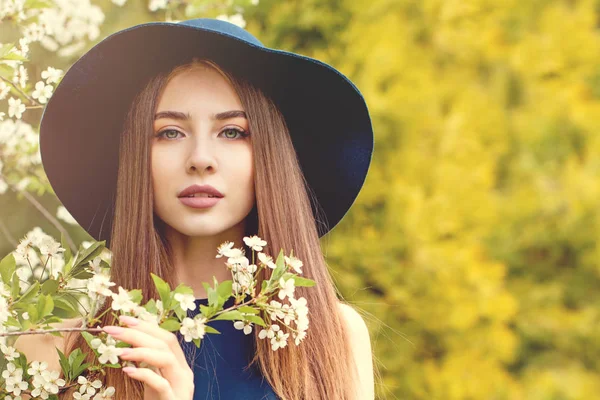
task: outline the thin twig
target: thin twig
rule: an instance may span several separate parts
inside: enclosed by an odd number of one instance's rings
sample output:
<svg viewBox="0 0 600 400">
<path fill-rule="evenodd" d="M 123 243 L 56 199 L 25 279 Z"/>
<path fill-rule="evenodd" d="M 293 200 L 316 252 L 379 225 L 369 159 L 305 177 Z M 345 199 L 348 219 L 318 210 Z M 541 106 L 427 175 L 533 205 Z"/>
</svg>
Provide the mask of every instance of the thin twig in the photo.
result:
<svg viewBox="0 0 600 400">
<path fill-rule="evenodd" d="M 4 220 L 0 219 L 0 228 L 5 236 L 12 246 L 16 248 L 18 246 L 18 242 L 16 240 L 10 233 L 3 221 Z"/>
<path fill-rule="evenodd" d="M 32 105 L 37 105 L 43 107 L 41 104 L 31 97 L 24 92 L 15 84 L 11 81 L 7 79 L 0 75 L 0 79 L 6 82 L 12 86 L 23 96 L 29 100 Z"/>
<path fill-rule="evenodd" d="M 104 332 L 102 328 L 58 328 L 60 329 L 39 330 L 27 331 L 0 333 L 0 337 L 14 336 L 27 335 L 38 334 L 42 334 L 56 332 L 75 332 L 79 331 L 83 332 L 83 331 L 95 333 L 99 333 Z"/>
<path fill-rule="evenodd" d="M 16 193 L 20 193 L 41 213 L 64 235 L 72 251 L 75 252 L 77 249 L 73 241 L 68 233 L 56 218 L 46 210 L 42 204 L 37 201 L 34 197 L 25 190 L 21 191 L 15 188 L 11 185 L 8 186 Z"/>
</svg>

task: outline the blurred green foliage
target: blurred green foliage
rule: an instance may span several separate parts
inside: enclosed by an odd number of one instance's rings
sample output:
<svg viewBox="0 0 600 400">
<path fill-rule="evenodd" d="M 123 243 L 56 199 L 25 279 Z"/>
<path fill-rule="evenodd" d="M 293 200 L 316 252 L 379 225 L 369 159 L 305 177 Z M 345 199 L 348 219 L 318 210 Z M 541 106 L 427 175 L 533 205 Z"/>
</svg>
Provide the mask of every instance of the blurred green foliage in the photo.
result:
<svg viewBox="0 0 600 400">
<path fill-rule="evenodd" d="M 345 298 L 361 310 L 370 328 L 377 365 L 382 377 L 376 388 L 379 398 L 438 400 L 576 400 L 600 397 L 600 310 L 599 223 L 596 203 L 600 193 L 600 36 L 600 0 L 321 0 L 287 1 L 263 0 L 245 12 L 246 28 L 268 46 L 301 53 L 330 63 L 354 81 L 365 97 L 373 119 L 376 146 L 372 165 L 365 186 L 347 217 L 321 242 L 333 275 Z M 123 9 L 102 2 L 107 14 L 103 35 L 157 17 L 144 9 L 144 2 L 131 0 Z M 1 217 L 24 214 L 29 204 L 13 202 Z M 32 227 L 31 218 L 22 224 L 9 221 L 17 236 Z M 3 253 L 13 250 L 9 244 L 2 244 Z"/>
</svg>

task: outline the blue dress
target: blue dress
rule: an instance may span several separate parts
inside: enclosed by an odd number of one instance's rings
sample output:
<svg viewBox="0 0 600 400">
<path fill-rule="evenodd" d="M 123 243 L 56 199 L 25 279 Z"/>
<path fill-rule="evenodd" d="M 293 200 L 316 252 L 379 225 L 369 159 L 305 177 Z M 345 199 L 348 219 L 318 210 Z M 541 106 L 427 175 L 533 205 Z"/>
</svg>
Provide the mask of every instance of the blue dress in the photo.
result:
<svg viewBox="0 0 600 400">
<path fill-rule="evenodd" d="M 199 349 L 193 342 L 185 342 L 181 333 L 177 332 L 178 339 L 190 366 L 194 373 L 195 390 L 193 400 L 280 400 L 261 373 L 258 367 L 254 366 L 246 371 L 242 371 L 250 362 L 254 355 L 255 351 L 253 332 L 249 335 L 245 335 L 243 331 L 235 329 L 233 325 L 234 321 L 219 320 L 210 322 L 209 325 L 218 330 L 220 334 L 207 333 L 201 341 Z M 200 304 L 208 306 L 208 299 L 195 299 L 196 311 L 187 310 L 188 316 L 192 318 L 200 312 Z M 231 297 L 224 303 L 224 308 L 234 306 L 235 297 Z M 191 358 L 195 347 L 196 353 L 193 362 Z M 257 325 L 253 325 L 252 329 L 257 329 Z"/>
</svg>

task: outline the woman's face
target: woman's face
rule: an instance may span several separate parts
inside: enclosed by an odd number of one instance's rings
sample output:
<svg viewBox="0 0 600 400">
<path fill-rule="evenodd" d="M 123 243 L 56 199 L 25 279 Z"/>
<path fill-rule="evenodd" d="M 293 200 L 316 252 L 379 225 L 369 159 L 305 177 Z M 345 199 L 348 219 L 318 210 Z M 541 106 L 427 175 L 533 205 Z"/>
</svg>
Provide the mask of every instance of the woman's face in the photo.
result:
<svg viewBox="0 0 600 400">
<path fill-rule="evenodd" d="M 253 155 L 250 137 L 244 137 L 248 132 L 248 122 L 243 115 L 215 118 L 216 114 L 237 110 L 244 111 L 235 91 L 219 73 L 209 68 L 195 69 L 178 74 L 168 82 L 158 102 L 151 147 L 151 163 L 155 214 L 170 227 L 186 236 L 210 236 L 220 234 L 232 228 L 239 228 L 254 205 Z M 181 191 L 193 184 L 202 185 L 211 185 L 224 196 L 208 208 L 194 208 L 185 204 L 178 196 Z"/>
</svg>

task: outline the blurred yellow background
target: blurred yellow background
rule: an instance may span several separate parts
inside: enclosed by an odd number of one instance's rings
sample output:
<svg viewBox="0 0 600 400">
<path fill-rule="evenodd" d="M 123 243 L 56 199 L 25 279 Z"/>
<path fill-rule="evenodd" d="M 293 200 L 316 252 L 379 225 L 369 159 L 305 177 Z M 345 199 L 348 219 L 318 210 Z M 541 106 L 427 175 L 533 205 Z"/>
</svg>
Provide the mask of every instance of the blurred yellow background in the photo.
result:
<svg viewBox="0 0 600 400">
<path fill-rule="evenodd" d="M 597 207 L 600 191 L 600 0 L 262 0 L 256 5 L 249 0 L 181 2 L 171 13 L 148 11 L 147 1 L 130 0 L 122 8 L 107 0 L 95 1 L 105 14 L 99 38 L 66 58 L 31 44 L 30 76 L 38 76 L 48 65 L 67 70 L 82 52 L 106 35 L 134 24 L 155 20 L 209 17 L 241 11 L 246 27 L 267 46 L 296 52 L 325 61 L 347 75 L 364 94 L 373 120 L 376 150 L 364 188 L 348 215 L 322 242 L 334 279 L 347 300 L 359 308 L 368 324 L 381 380 L 376 381 L 377 398 L 433 400 L 584 400 L 600 398 L 600 253 L 596 243 L 600 232 Z M 82 229 L 54 217 L 60 203 L 44 185 L 32 182 L 25 197 L 9 191 L 0 196 L 0 255 L 8 254 L 28 231 L 37 226 L 60 240 L 58 221 L 76 243 L 91 239 Z M 0 23 L 0 43 L 10 43 L 19 37 L 15 26 Z M 38 128 L 41 109 L 27 110 L 24 120 Z M 44 217 L 42 207 L 53 215 Z M 2 100 L 0 112 L 8 107 Z"/>
</svg>

